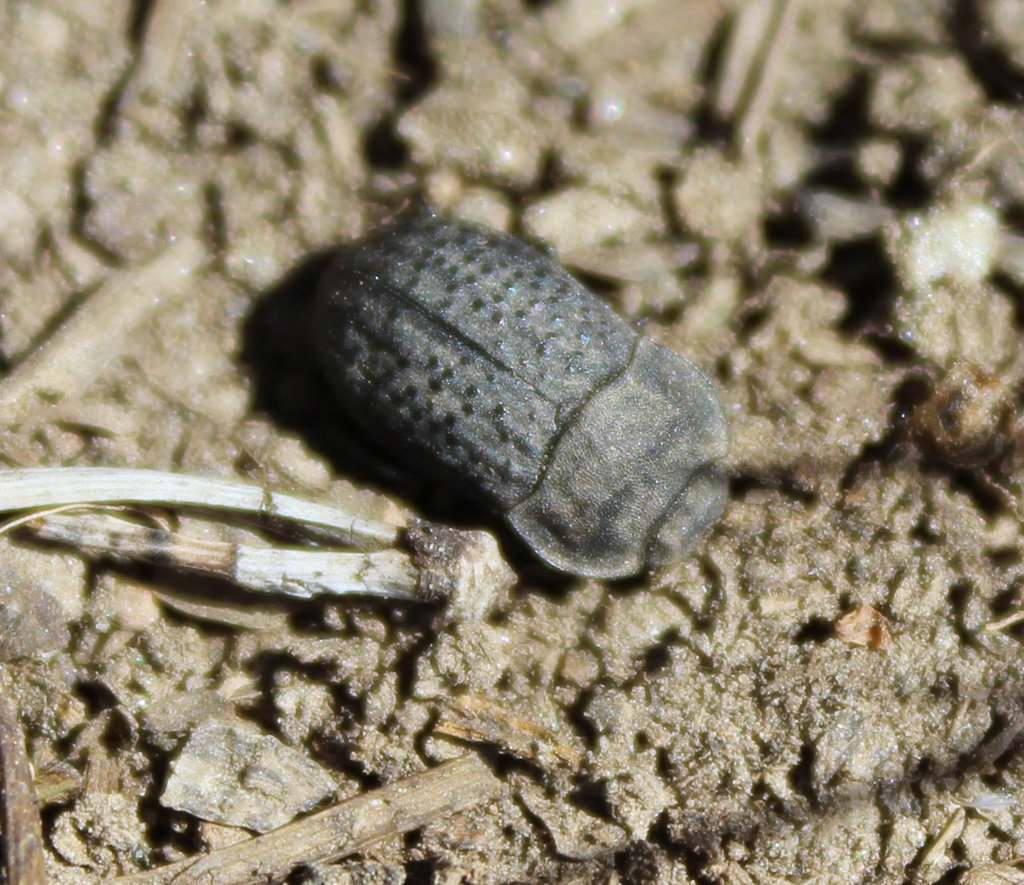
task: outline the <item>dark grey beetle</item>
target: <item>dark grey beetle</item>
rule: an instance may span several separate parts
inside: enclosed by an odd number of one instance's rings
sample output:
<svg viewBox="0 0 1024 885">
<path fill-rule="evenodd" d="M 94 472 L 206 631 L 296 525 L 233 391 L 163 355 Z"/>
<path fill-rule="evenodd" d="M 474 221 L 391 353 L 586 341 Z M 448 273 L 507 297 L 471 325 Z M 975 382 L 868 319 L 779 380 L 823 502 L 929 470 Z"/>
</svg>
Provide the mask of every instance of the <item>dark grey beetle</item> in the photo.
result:
<svg viewBox="0 0 1024 885">
<path fill-rule="evenodd" d="M 541 558 L 557 568 L 583 576 L 613 578 L 629 576 L 687 552 L 723 511 L 726 484 L 720 463 L 727 449 L 727 422 L 711 381 L 688 361 L 649 338 L 636 335 L 610 308 L 584 289 L 550 254 L 518 239 L 476 226 L 427 216 L 380 230 L 345 252 L 324 276 L 317 306 L 317 345 L 322 366 L 347 412 L 363 430 L 405 462 L 501 513 Z"/>
</svg>

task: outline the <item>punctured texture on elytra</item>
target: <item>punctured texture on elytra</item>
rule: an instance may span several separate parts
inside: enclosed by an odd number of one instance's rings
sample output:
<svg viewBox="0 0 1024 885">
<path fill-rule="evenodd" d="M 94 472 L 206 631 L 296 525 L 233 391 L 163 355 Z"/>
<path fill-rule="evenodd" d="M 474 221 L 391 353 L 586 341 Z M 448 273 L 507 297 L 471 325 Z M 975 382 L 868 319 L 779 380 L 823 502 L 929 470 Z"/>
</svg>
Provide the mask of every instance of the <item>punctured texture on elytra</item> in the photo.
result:
<svg viewBox="0 0 1024 885">
<path fill-rule="evenodd" d="M 562 570 L 591 577 L 626 577 L 688 551 L 723 511 L 726 484 L 720 463 L 728 445 L 725 416 L 711 382 L 688 361 L 649 338 L 637 336 L 613 311 L 566 272 L 551 254 L 521 240 L 469 224 L 427 216 L 386 228 L 343 251 L 322 280 L 316 316 L 317 347 L 326 374 L 351 419 L 408 465 L 456 487 L 506 518 L 542 559 Z"/>
</svg>

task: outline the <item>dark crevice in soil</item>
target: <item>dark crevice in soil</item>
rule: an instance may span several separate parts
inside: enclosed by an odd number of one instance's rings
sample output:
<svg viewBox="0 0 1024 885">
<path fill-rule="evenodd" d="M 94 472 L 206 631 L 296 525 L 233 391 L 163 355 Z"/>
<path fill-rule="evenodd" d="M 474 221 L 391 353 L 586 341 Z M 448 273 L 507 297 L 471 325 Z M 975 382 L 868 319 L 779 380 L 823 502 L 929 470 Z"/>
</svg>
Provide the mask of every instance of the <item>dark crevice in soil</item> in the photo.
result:
<svg viewBox="0 0 1024 885">
<path fill-rule="evenodd" d="M 658 853 L 649 842 L 634 839 L 626 848 L 617 853 L 615 860 L 615 868 L 623 885 L 657 885 L 659 878 L 659 864 Z"/>
<path fill-rule="evenodd" d="M 316 735 L 308 742 L 313 758 L 330 770 L 340 772 L 358 783 L 363 792 L 381 787 L 385 781 L 378 773 L 368 770 L 362 760 L 357 759 L 352 754 L 350 744 L 342 734 L 336 735 Z"/>
<path fill-rule="evenodd" d="M 259 725 L 274 736 L 281 737 L 280 712 L 274 699 L 277 689 L 277 678 L 279 673 L 288 672 L 302 676 L 315 683 L 331 684 L 334 673 L 333 669 L 302 664 L 286 653 L 265 652 L 249 661 L 248 668 L 255 679 L 260 696 L 247 704 L 239 704 L 236 708 L 240 716 Z M 363 718 L 361 709 L 345 710 L 356 722 Z"/>
<path fill-rule="evenodd" d="M 238 154 L 257 144 L 260 140 L 258 133 L 248 124 L 237 119 L 225 121 L 223 143 L 220 151 L 225 154 Z"/>
<path fill-rule="evenodd" d="M 969 615 L 969 604 L 973 594 L 973 589 L 970 583 L 964 579 L 953 584 L 949 591 L 948 597 L 953 617 L 954 628 L 961 642 L 965 648 L 976 645 L 975 631 L 968 626 L 966 622 Z"/>
<path fill-rule="evenodd" d="M 426 765 L 432 765 L 438 762 L 434 754 L 427 748 L 427 742 L 433 737 L 435 728 L 440 719 L 440 712 L 436 709 L 431 709 L 423 726 L 413 737 L 413 744 L 416 752 Z"/>
<path fill-rule="evenodd" d="M 1011 770 L 1014 766 L 1010 764 L 1024 751 L 1024 716 L 1021 712 L 1021 697 L 1006 698 L 1001 710 L 995 712 L 990 726 L 974 751 L 964 754 L 956 767 L 957 777 L 965 777 L 975 773 Z M 1008 706 L 1011 712 L 1004 712 Z"/>
<path fill-rule="evenodd" d="M 99 681 L 81 680 L 74 684 L 74 695 L 85 704 L 86 714 L 90 718 L 98 716 L 107 711 L 117 709 L 118 701 L 116 697 L 106 685 Z"/>
<path fill-rule="evenodd" d="M 305 667 L 302 675 L 312 683 L 329 686 L 333 702 L 340 718 L 339 725 L 347 723 L 360 723 L 365 721 L 365 698 L 353 693 L 345 682 L 339 679 L 333 668 L 315 667 Z"/>
<path fill-rule="evenodd" d="M 943 545 L 946 539 L 934 526 L 929 516 L 923 513 L 915 523 L 908 533 L 909 539 L 921 545 L 926 546 L 938 547 Z"/>
<path fill-rule="evenodd" d="M 116 267 L 123 263 L 121 258 L 103 245 L 96 242 L 86 232 L 86 219 L 93 206 L 93 201 L 88 192 L 86 178 L 87 171 L 85 161 L 76 164 L 72 169 L 70 181 L 71 195 L 71 210 L 70 231 L 74 237 L 100 256 L 103 261 Z"/>
<path fill-rule="evenodd" d="M 554 792 L 548 783 L 549 779 L 547 771 L 540 765 L 529 759 L 514 755 L 491 743 L 471 741 L 462 741 L 452 738 L 445 738 L 456 744 L 461 744 L 472 748 L 498 778 L 504 780 L 513 774 L 524 777 L 536 785 L 543 788 L 546 798 L 554 798 Z"/>
<path fill-rule="evenodd" d="M 712 881 L 704 874 L 709 860 L 709 853 L 702 850 L 692 845 L 682 845 L 673 838 L 671 822 L 667 813 L 663 811 L 649 829 L 648 836 L 648 841 L 662 850 L 670 857 L 680 862 L 693 882 Z M 718 853 L 713 848 L 712 853 Z"/>
<path fill-rule="evenodd" d="M 520 813 L 531 827 L 534 835 L 548 857 L 559 857 L 556 842 L 544 820 L 532 811 L 517 793 L 513 792 L 513 800 Z"/>
<path fill-rule="evenodd" d="M 1008 232 L 1024 235 L 1024 202 L 1017 200 L 1010 202 L 1003 201 L 1001 213 L 1001 220 L 1003 228 Z"/>
<path fill-rule="evenodd" d="M 903 146 L 901 166 L 891 185 L 887 189 L 885 195 L 886 202 L 898 209 L 906 211 L 924 209 L 934 200 L 934 185 L 921 175 L 921 159 L 928 144 L 922 139 L 907 137 L 900 140 Z"/>
<path fill-rule="evenodd" d="M 862 472 L 872 465 L 894 464 L 904 459 L 911 450 L 911 441 L 909 425 L 910 417 L 915 406 L 926 399 L 931 388 L 931 381 L 922 374 L 909 373 L 894 391 L 893 404 L 890 410 L 887 430 L 876 442 L 868 443 L 846 469 L 839 484 L 839 489 L 843 494 L 855 487 Z"/>
<path fill-rule="evenodd" d="M 394 665 L 397 676 L 397 689 L 398 701 L 403 702 L 409 700 L 413 696 L 420 658 L 432 648 L 436 640 L 435 634 L 431 631 L 427 630 L 410 642 L 398 655 Z"/>
<path fill-rule="evenodd" d="M 132 51 L 133 57 L 113 83 L 111 87 L 99 101 L 93 129 L 97 144 L 101 146 L 111 143 L 117 134 L 120 105 L 125 90 L 138 65 L 140 56 L 145 47 L 145 36 L 154 3 L 153 0 L 131 0 L 131 11 L 127 18 L 127 30 L 125 37 Z"/>
<path fill-rule="evenodd" d="M 805 623 L 793 636 L 793 641 L 795 645 L 821 644 L 834 637 L 835 633 L 835 628 L 832 622 L 823 618 L 813 618 Z"/>
<path fill-rule="evenodd" d="M 799 761 L 793 767 L 790 772 L 789 781 L 794 791 L 805 798 L 816 812 L 820 813 L 822 809 L 820 799 L 813 785 L 813 771 L 815 759 L 815 750 L 813 744 L 805 744 L 801 749 Z"/>
<path fill-rule="evenodd" d="M 813 142 L 823 147 L 837 146 L 847 151 L 850 146 L 870 132 L 869 106 L 871 79 L 867 72 L 857 72 L 850 80 L 844 89 L 839 92 L 831 103 L 830 112 L 826 119 L 819 125 L 810 128 L 810 135 Z"/>
<path fill-rule="evenodd" d="M 314 53 L 309 59 L 308 63 L 310 80 L 317 91 L 325 94 L 334 96 L 340 99 L 344 99 L 345 95 L 344 87 L 334 69 L 330 58 L 322 53 Z"/>
<path fill-rule="evenodd" d="M 706 44 L 697 78 L 697 82 L 703 90 L 705 98 L 693 111 L 693 121 L 695 127 L 694 142 L 728 147 L 732 140 L 732 121 L 721 119 L 715 112 L 713 102 L 716 91 L 716 80 L 721 69 L 732 25 L 728 18 L 723 18 Z"/>
<path fill-rule="evenodd" d="M 200 126 L 209 119 L 209 108 L 207 92 L 201 84 L 197 84 L 181 107 L 178 114 L 181 128 L 183 143 L 190 148 L 194 149 L 198 147 Z"/>
<path fill-rule="evenodd" d="M 97 145 L 101 147 L 113 141 L 117 133 L 117 123 L 121 100 L 126 86 L 130 79 L 135 67 L 134 63 L 127 67 L 97 106 L 97 112 L 93 129 Z"/>
<path fill-rule="evenodd" d="M 364 157 L 370 167 L 382 171 L 395 171 L 406 167 L 409 158 L 408 149 L 395 130 L 395 117 L 391 114 L 385 114 L 366 133 L 363 143 L 363 151 Z"/>
<path fill-rule="evenodd" d="M 567 721 L 574 729 L 588 751 L 594 751 L 598 744 L 598 732 L 594 725 L 587 715 L 587 711 L 595 695 L 597 686 L 593 685 L 580 691 L 575 700 L 565 711 Z"/>
<path fill-rule="evenodd" d="M 670 663 L 670 648 L 678 644 L 680 634 L 675 630 L 670 630 L 662 637 L 658 643 L 649 647 L 643 651 L 638 665 L 637 679 L 641 680 L 664 669 Z"/>
<path fill-rule="evenodd" d="M 705 590 L 703 594 L 703 606 L 698 610 L 694 608 L 692 602 L 681 594 L 673 592 L 667 597 L 691 623 L 694 634 L 708 633 L 712 629 L 724 597 L 724 589 L 721 574 L 716 564 L 707 557 L 698 558 L 699 567 L 705 582 Z M 682 633 L 674 632 L 671 645 L 685 648 L 700 658 L 702 667 L 711 667 L 713 663 L 706 651 L 694 647 Z"/>
<path fill-rule="evenodd" d="M 1001 618 L 1020 608 L 1024 602 L 1022 598 L 1022 587 L 1024 587 L 1024 578 L 1016 577 L 1005 590 L 995 595 L 990 603 L 990 610 L 994 618 Z"/>
<path fill-rule="evenodd" d="M 767 212 L 762 225 L 766 243 L 771 249 L 785 250 L 807 249 L 813 241 L 813 231 L 805 213 L 801 212 L 795 202 L 788 202 L 776 210 Z"/>
<path fill-rule="evenodd" d="M 411 105 L 437 81 L 437 63 L 429 47 L 422 11 L 419 0 L 401 0 L 401 22 L 398 29 L 394 46 L 394 57 L 399 73 L 397 95 L 399 102 L 403 105 Z"/>
<path fill-rule="evenodd" d="M 754 784 L 750 795 L 751 805 L 760 805 L 772 816 L 781 820 L 790 820 L 791 816 L 785 804 L 763 781 L 759 781 Z"/>
<path fill-rule="evenodd" d="M 126 711 L 119 706 L 105 713 L 107 720 L 106 725 L 100 737 L 100 742 L 111 755 L 122 754 L 135 746 L 137 737 L 135 723 L 128 718 Z"/>
<path fill-rule="evenodd" d="M 374 123 L 365 134 L 363 145 L 364 157 L 371 168 L 383 171 L 395 171 L 405 167 L 409 161 L 408 149 L 396 131 L 397 121 L 402 111 L 422 96 L 437 81 L 437 65 L 427 42 L 422 12 L 418 0 L 402 0 L 401 18 L 392 49 L 395 69 L 393 106 Z"/>
<path fill-rule="evenodd" d="M 570 804 L 604 821 L 614 823 L 616 819 L 609 800 L 607 786 L 604 782 L 580 778 L 575 789 L 569 792 L 566 797 Z"/>
<path fill-rule="evenodd" d="M 869 330 L 889 327 L 891 323 L 892 299 L 895 292 L 895 274 L 880 237 L 866 239 L 849 241 L 834 246 L 821 276 L 824 282 L 839 289 L 847 299 L 847 310 L 839 325 L 840 332 L 853 337 Z"/>
<path fill-rule="evenodd" d="M 741 308 L 737 318 L 737 338 L 740 343 L 747 343 L 752 336 L 763 327 L 770 317 L 771 312 L 765 298 L 757 294 L 747 298 Z M 723 360 L 728 358 L 728 353 L 719 358 Z"/>
<path fill-rule="evenodd" d="M 220 186 L 214 182 L 207 182 L 203 189 L 204 214 L 205 218 L 203 226 L 210 249 L 218 264 L 222 264 L 225 251 L 227 247 L 227 224 Z"/>
<path fill-rule="evenodd" d="M 433 885 L 436 881 L 437 866 L 435 862 L 428 860 L 406 862 L 404 867 L 406 875 L 403 885 Z M 415 842 L 410 844 L 407 836 L 406 844 L 407 848 L 415 847 Z"/>
<path fill-rule="evenodd" d="M 522 204 L 527 196 L 535 199 L 552 194 L 570 182 L 561 157 L 555 148 L 551 148 L 543 152 L 541 159 L 539 173 L 535 185 L 528 193 L 520 195 L 521 199 L 517 202 Z M 550 245 L 546 243 L 541 243 L 542 248 L 551 249 Z"/>
<path fill-rule="evenodd" d="M 685 226 L 681 217 L 675 194 L 676 186 L 679 180 L 678 171 L 670 168 L 659 169 L 656 178 L 658 190 L 658 200 L 662 219 L 669 237 L 674 240 L 682 240 L 686 238 Z"/>
<path fill-rule="evenodd" d="M 776 476 L 765 476 L 750 474 L 737 474 L 729 479 L 729 500 L 740 500 L 757 491 L 773 491 L 784 495 L 791 500 L 802 504 L 807 508 L 812 508 L 818 503 L 818 496 L 816 492 L 803 486 L 798 479 L 784 474 Z"/>
<path fill-rule="evenodd" d="M 808 174 L 803 183 L 802 192 L 807 193 L 823 192 L 839 194 L 851 198 L 866 199 L 870 193 L 868 186 L 863 182 L 855 165 L 856 156 L 854 151 L 848 147 L 841 149 L 822 148 L 819 157 L 819 162 Z"/>
<path fill-rule="evenodd" d="M 132 46 L 136 49 L 141 48 L 151 13 L 155 4 L 153 0 L 130 0 L 131 12 L 127 18 L 128 24 L 127 38 Z"/>
<path fill-rule="evenodd" d="M 962 55 L 974 75 L 985 91 L 990 101 L 1017 104 L 1024 102 L 1024 72 L 1015 66 L 998 47 L 992 43 L 989 30 L 979 17 L 976 0 L 959 0 L 954 5 L 948 28 L 950 38 Z"/>
<path fill-rule="evenodd" d="M 881 328 L 867 328 L 863 331 L 862 340 L 874 349 L 877 354 L 889 367 L 896 368 L 917 366 L 919 358 L 915 351 L 909 346 L 895 337 L 893 327 L 885 327 Z"/>
<path fill-rule="evenodd" d="M 170 772 L 170 758 L 166 751 L 143 741 L 139 749 L 145 753 L 150 762 L 149 780 L 145 794 L 140 797 L 140 816 L 145 824 L 148 838 L 155 849 L 170 847 L 184 855 L 194 855 L 204 850 L 206 844 L 201 832 L 201 821 L 189 814 L 171 809 L 161 803 L 160 798 Z"/>
<path fill-rule="evenodd" d="M 985 552 L 989 560 L 996 569 L 1007 571 L 1019 572 L 1019 567 L 1024 561 L 1024 557 L 1018 549 L 993 549 Z M 998 600 L 1001 596 L 997 595 L 994 599 Z"/>
<path fill-rule="evenodd" d="M 656 753 L 656 763 L 655 770 L 660 779 L 667 784 L 671 784 L 675 782 L 678 776 L 678 772 L 667 749 L 659 747 Z"/>
<path fill-rule="evenodd" d="M 985 516 L 990 518 L 1009 511 L 1010 506 L 1005 493 L 996 486 L 989 475 L 984 472 L 984 468 L 976 469 L 959 469 L 952 472 L 951 477 L 952 488 L 968 495 L 979 512 Z"/>
<path fill-rule="evenodd" d="M 1019 330 L 1024 329 L 1024 283 L 1004 272 L 996 270 L 991 277 L 992 284 L 1004 294 L 1013 307 L 1014 313 L 1014 325 Z"/>
</svg>

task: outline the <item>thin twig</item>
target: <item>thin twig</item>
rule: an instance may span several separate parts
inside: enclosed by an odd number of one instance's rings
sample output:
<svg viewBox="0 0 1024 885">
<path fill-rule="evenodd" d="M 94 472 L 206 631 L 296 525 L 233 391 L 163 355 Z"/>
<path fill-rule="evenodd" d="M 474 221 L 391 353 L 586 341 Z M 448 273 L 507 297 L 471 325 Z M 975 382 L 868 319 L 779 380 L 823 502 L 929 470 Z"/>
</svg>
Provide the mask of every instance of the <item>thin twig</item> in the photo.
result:
<svg viewBox="0 0 1024 885">
<path fill-rule="evenodd" d="M 232 885 L 269 882 L 283 878 L 298 865 L 333 861 L 363 850 L 375 842 L 420 828 L 432 822 L 491 799 L 500 791 L 501 784 L 476 755 L 465 755 L 424 772 L 361 795 L 266 834 L 210 852 L 197 859 L 188 859 L 145 872 L 115 879 L 114 885 Z"/>
<path fill-rule="evenodd" d="M 3 856 L 6 882 L 10 885 L 44 885 L 48 881 L 45 867 L 41 826 L 38 802 L 35 791 L 32 770 L 27 754 L 9 674 L 6 667 L 0 666 L 0 775 L 3 791 L 3 804 L 0 814 L 2 824 Z"/>
</svg>

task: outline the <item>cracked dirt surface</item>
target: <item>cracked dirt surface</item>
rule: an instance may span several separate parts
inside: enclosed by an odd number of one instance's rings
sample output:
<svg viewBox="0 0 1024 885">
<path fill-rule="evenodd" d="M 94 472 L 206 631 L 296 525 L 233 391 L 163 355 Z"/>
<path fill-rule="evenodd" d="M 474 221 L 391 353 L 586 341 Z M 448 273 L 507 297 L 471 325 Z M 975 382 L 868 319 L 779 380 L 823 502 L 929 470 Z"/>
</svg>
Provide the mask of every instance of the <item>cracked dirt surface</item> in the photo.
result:
<svg viewBox="0 0 1024 885">
<path fill-rule="evenodd" d="M 385 476 L 358 458 L 308 357 L 308 299 L 330 248 L 418 205 L 546 240 L 629 321 L 692 359 L 717 381 L 731 421 L 730 500 L 725 516 L 694 557 L 640 581 L 611 585 L 556 577 L 509 545 L 520 583 L 510 602 L 484 621 L 440 624 L 414 607 L 318 603 L 198 619 L 153 594 L 171 578 L 161 571 L 120 569 L 4 539 L 0 653 L 12 673 L 43 800 L 49 871 L 55 882 L 95 881 L 179 859 L 327 801 L 355 795 L 468 751 L 479 753 L 506 784 L 499 799 L 333 865 L 306 866 L 291 881 L 354 883 L 1020 882 L 1022 848 L 1024 571 L 1020 437 L 1024 287 L 1024 21 L 1015 0 L 831 0 L 815 3 L 550 0 L 369 0 L 78 2 L 7 0 L 0 8 L 0 360 L 6 373 L 6 465 L 124 465 L 249 478 L 395 520 L 415 509 L 479 524 L 408 477 Z M 292 805 L 268 807 L 268 788 L 222 768 L 230 799 L 203 805 L 187 792 L 193 749 L 258 745 L 266 768 L 286 780 Z M 31 361 L 97 297 L 115 292 L 124 308 L 58 351 L 66 360 L 40 373 Z"/>
</svg>

